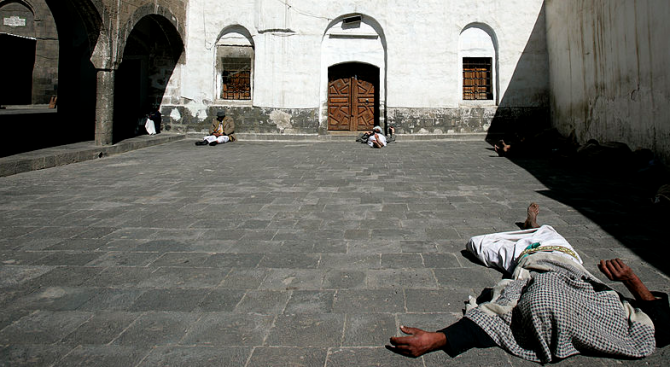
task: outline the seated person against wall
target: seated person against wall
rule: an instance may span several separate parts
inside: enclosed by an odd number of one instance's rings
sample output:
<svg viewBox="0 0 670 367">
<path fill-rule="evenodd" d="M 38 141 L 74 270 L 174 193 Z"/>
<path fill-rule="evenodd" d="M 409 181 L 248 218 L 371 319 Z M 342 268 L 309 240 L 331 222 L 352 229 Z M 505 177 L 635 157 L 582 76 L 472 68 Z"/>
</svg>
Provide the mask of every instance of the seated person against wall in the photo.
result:
<svg viewBox="0 0 670 367">
<path fill-rule="evenodd" d="M 390 338 L 389 351 L 414 358 L 433 351 L 443 350 L 453 357 L 474 347 L 481 348 L 497 346 L 518 357 L 541 363 L 553 362 L 578 354 L 585 354 L 623 358 L 641 358 L 650 355 L 656 348 L 670 344 L 670 308 L 666 294 L 650 292 L 630 268 L 621 259 L 601 260 L 598 268 L 608 279 L 622 282 L 634 297 L 631 303 L 583 268 L 581 258 L 567 241 L 549 225 L 539 226 L 536 221 L 540 206 L 531 203 L 525 225 L 528 229 L 472 237 L 465 247 L 487 266 L 513 273 L 511 279 L 503 279 L 492 289 L 491 301 L 477 303 L 476 299 L 470 298 L 463 318 L 445 329 L 433 332 L 402 326 L 401 331 L 409 336 Z"/>
<path fill-rule="evenodd" d="M 149 135 L 154 135 L 160 132 L 161 117 L 161 113 L 154 107 L 151 112 L 147 114 L 145 123 L 144 127 Z"/>
<path fill-rule="evenodd" d="M 154 107 L 149 115 L 149 120 L 150 118 L 154 122 L 154 126 L 156 133 L 160 133 L 161 129 L 162 119 L 162 115 L 158 108 Z"/>
<path fill-rule="evenodd" d="M 379 126 L 375 126 L 372 131 L 369 135 L 367 142 L 370 147 L 377 148 L 381 148 L 386 146 L 387 144 L 386 137 L 384 136 L 382 128 Z"/>
<path fill-rule="evenodd" d="M 217 111 L 217 117 L 212 122 L 212 124 L 209 130 L 209 135 L 204 137 L 202 141 L 195 142 L 195 145 L 207 145 L 214 146 L 221 143 L 232 142 L 237 141 L 234 132 L 235 127 L 233 119 L 226 115 L 224 111 Z"/>
</svg>

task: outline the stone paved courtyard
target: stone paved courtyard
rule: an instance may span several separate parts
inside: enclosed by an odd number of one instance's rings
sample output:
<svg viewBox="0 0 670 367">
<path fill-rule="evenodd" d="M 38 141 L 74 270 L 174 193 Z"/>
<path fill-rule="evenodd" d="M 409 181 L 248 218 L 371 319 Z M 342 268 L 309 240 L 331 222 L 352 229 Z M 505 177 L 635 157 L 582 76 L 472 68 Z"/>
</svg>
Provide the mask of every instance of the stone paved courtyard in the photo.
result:
<svg viewBox="0 0 670 367">
<path fill-rule="evenodd" d="M 548 162 L 529 160 L 514 161 L 497 157 L 486 142 L 458 141 L 396 142 L 379 151 L 351 142 L 241 142 L 214 147 L 195 147 L 192 140 L 182 140 L 105 158 L 0 178 L 0 366 L 531 366 L 537 364 L 518 359 L 497 348 L 471 350 L 453 359 L 440 351 L 414 360 L 396 355 L 383 348 L 402 324 L 435 331 L 459 319 L 468 295 L 476 296 L 502 278 L 501 273 L 478 264 L 463 253 L 465 243 L 471 235 L 517 229 L 531 200 L 541 204 L 539 222 L 553 225 L 581 254 L 588 270 L 597 275 L 597 260 L 621 256 L 653 290 L 670 291 L 668 267 L 660 254 L 668 254 L 658 221 L 644 206 L 647 192 L 634 181 L 618 180 Z M 633 361 L 577 356 L 558 363 L 563 366 L 670 365 L 667 347 L 645 359 Z M 612 286 L 630 296 L 619 284 Z"/>
</svg>

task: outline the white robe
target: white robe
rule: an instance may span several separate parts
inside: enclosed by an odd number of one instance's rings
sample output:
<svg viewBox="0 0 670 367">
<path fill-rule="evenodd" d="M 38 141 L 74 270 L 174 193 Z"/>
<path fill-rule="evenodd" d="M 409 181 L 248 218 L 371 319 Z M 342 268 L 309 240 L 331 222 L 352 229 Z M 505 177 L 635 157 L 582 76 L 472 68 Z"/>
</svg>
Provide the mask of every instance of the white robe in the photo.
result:
<svg viewBox="0 0 670 367">
<path fill-rule="evenodd" d="M 367 142 L 370 147 L 372 147 L 374 146 L 373 142 L 376 141 L 375 136 L 378 136 L 379 138 L 379 142 L 383 147 L 387 146 L 387 142 L 385 137 L 384 135 L 380 133 L 375 133 L 377 134 L 373 134 L 369 137 Z"/>
<path fill-rule="evenodd" d="M 524 230 L 496 233 L 477 236 L 471 238 L 466 245 L 466 249 L 474 255 L 488 267 L 495 267 L 504 270 L 511 274 L 518 263 L 518 259 L 522 252 L 530 245 L 536 243 L 540 243 L 539 247 L 552 246 L 558 246 L 566 248 L 574 252 L 577 258 L 561 252 L 554 251 L 557 255 L 567 257 L 581 264 L 583 263 L 581 259 L 564 237 L 557 233 L 555 229 L 548 225 L 544 225 L 538 228 Z"/>
<path fill-rule="evenodd" d="M 153 135 L 157 134 L 156 133 L 155 124 L 153 120 L 148 118 L 147 117 L 145 124 L 145 128 L 148 134 Z"/>
</svg>

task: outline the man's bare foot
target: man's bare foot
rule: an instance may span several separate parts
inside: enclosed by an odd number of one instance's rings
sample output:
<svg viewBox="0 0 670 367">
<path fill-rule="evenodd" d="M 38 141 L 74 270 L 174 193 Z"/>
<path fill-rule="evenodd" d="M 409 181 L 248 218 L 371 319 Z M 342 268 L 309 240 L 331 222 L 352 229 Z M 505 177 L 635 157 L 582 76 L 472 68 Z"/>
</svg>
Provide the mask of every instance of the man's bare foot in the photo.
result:
<svg viewBox="0 0 670 367">
<path fill-rule="evenodd" d="M 536 202 L 532 202 L 529 206 L 527 210 L 527 218 L 524 223 L 524 229 L 536 228 L 540 227 L 536 220 L 539 213 L 539 206 Z"/>
<path fill-rule="evenodd" d="M 506 144 L 503 140 L 499 140 L 494 146 L 494 151 L 500 156 L 505 156 L 508 152 L 510 145 Z"/>
</svg>

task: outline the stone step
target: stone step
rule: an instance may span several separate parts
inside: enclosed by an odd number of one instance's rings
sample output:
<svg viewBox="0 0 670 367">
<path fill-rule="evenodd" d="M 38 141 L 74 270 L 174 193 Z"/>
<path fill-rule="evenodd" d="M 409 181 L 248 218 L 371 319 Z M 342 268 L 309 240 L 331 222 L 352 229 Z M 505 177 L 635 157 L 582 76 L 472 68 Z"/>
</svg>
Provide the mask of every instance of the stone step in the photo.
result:
<svg viewBox="0 0 670 367">
<path fill-rule="evenodd" d="M 8 156 L 0 158 L 0 177 L 12 175 L 24 172 L 48 168 L 100 158 L 133 150 L 183 139 L 201 139 L 204 133 L 189 132 L 188 134 L 180 134 L 164 132 L 154 136 L 144 135 L 124 140 L 116 144 L 107 146 L 96 146 L 94 142 L 90 141 L 47 148 Z M 354 142 L 359 133 L 334 133 L 326 135 L 312 134 L 278 134 L 256 133 L 237 133 L 238 141 L 274 141 L 279 142 L 286 141 L 325 142 L 329 141 Z M 483 133 L 473 134 L 396 134 L 396 142 L 441 141 L 482 141 L 491 137 Z"/>
<path fill-rule="evenodd" d="M 153 136 L 147 135 L 141 135 L 133 138 L 127 139 L 115 144 L 106 146 L 97 146 L 94 141 L 88 141 L 41 149 L 23 153 L 16 154 L 4 157 L 0 157 L 0 177 L 31 171 L 65 165 L 104 157 L 127 152 L 134 150 L 162 144 L 173 141 L 185 139 L 185 135 L 181 134 L 165 133 L 161 133 Z"/>
<path fill-rule="evenodd" d="M 239 141 L 354 141 L 359 135 L 359 133 L 338 133 L 325 135 L 313 134 L 280 134 L 258 133 L 237 133 L 235 134 Z M 487 133 L 477 133 L 457 134 L 396 134 L 396 141 L 422 141 L 441 140 L 464 141 L 484 141 L 487 137 Z M 191 132 L 187 134 L 187 138 L 200 139 L 204 133 L 195 133 Z"/>
</svg>

